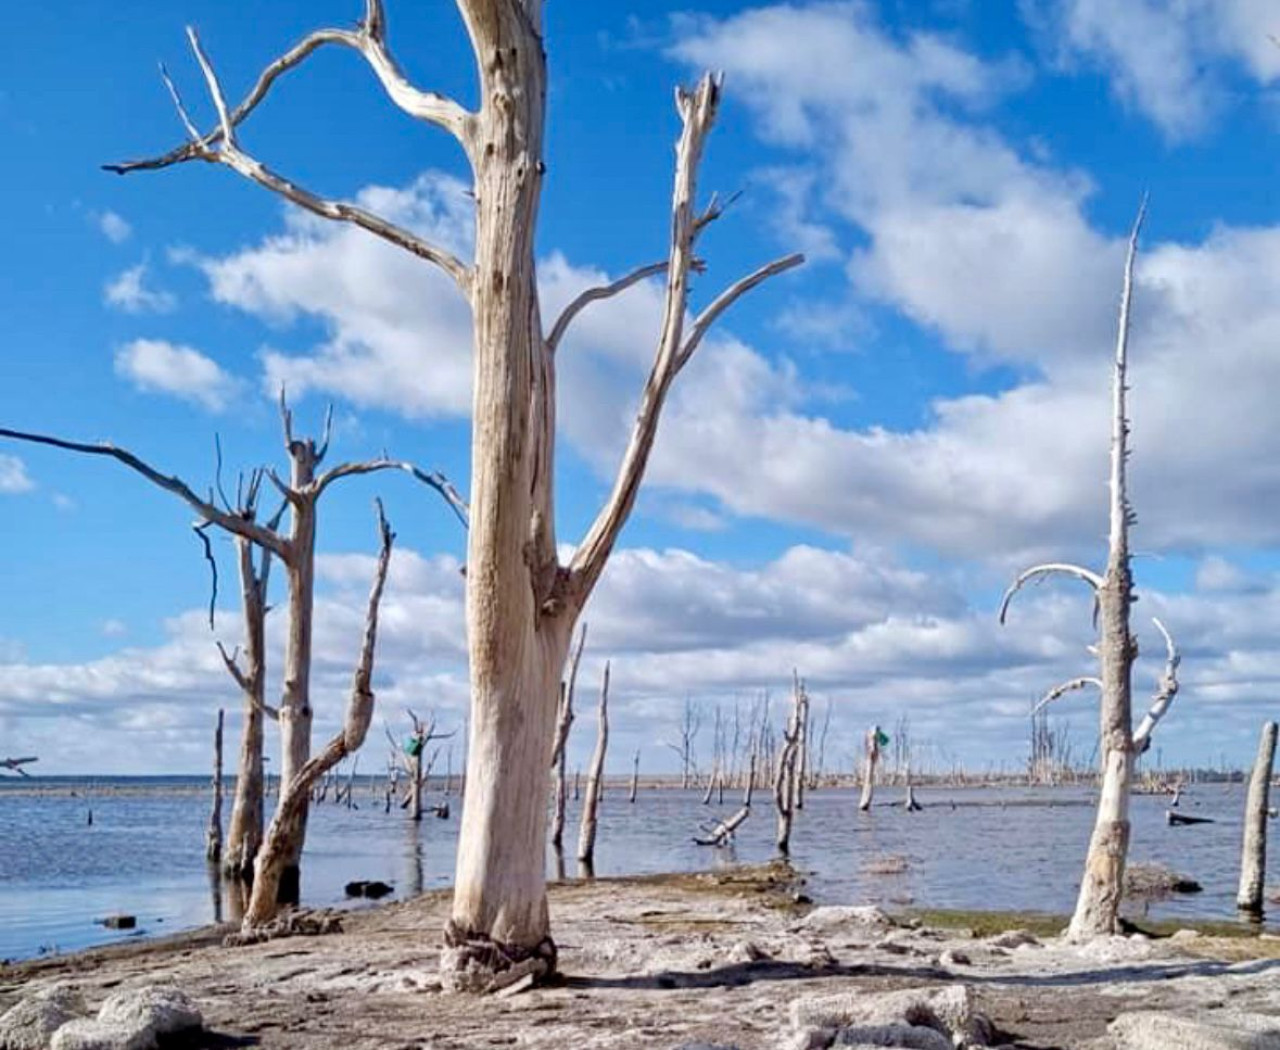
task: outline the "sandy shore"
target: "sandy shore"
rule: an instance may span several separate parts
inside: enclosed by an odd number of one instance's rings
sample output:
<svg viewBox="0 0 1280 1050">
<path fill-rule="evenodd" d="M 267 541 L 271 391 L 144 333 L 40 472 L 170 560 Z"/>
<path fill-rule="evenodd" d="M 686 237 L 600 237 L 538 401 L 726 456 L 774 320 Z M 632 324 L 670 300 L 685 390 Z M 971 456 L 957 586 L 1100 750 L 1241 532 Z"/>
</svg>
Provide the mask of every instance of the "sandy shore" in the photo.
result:
<svg viewBox="0 0 1280 1050">
<path fill-rule="evenodd" d="M 563 977 L 555 986 L 482 999 L 446 994 L 436 978 L 439 933 L 447 913 L 448 895 L 436 894 L 341 915 L 342 932 L 316 936 L 293 936 L 244 947 L 222 947 L 223 929 L 211 928 L 164 940 L 135 943 L 0 967 L 0 1010 L 55 982 L 76 984 L 92 1006 L 109 992 L 149 984 L 177 984 L 203 1011 L 207 1032 L 186 1046 L 395 1050 L 494 1047 L 564 1048 L 709 1047 L 767 1050 L 802 1045 L 798 1022 L 824 996 L 871 1003 L 893 990 L 963 988 L 996 1028 L 987 1043 L 1030 1048 L 1143 1046 L 1109 1033 L 1108 1025 L 1126 1011 L 1151 1010 L 1225 1023 L 1241 1013 L 1280 1014 L 1280 966 L 1274 941 L 1181 934 L 1171 938 L 1117 937 L 1081 949 L 1022 933 L 980 937 L 967 930 L 925 928 L 866 908 L 811 908 L 793 903 L 794 888 L 779 869 L 758 868 L 729 873 L 573 883 L 552 887 L 551 903 Z M 1217 1042 L 1208 1046 L 1280 1046 L 1280 1019 L 1275 1018 L 1276 1042 Z M 1202 1045 L 1165 1040 L 1163 1046 Z"/>
</svg>

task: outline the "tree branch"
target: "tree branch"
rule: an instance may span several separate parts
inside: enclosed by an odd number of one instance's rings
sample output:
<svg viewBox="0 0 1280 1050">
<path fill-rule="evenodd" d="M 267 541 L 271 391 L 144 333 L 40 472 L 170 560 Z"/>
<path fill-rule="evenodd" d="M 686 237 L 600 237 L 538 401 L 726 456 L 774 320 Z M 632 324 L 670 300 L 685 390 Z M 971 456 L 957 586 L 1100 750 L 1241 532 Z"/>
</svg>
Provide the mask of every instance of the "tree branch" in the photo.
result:
<svg viewBox="0 0 1280 1050">
<path fill-rule="evenodd" d="M 174 163 L 195 159 L 222 164 L 306 210 L 325 218 L 353 224 L 437 266 L 450 276 L 465 296 L 470 299 L 471 271 L 463 262 L 451 253 L 365 209 L 353 204 L 322 198 L 268 168 L 255 158 L 241 150 L 235 140 L 235 114 L 228 112 L 219 82 L 195 31 L 188 29 L 191 45 L 206 81 L 210 94 L 219 113 L 220 127 L 217 132 L 190 141 L 186 147 L 154 162 L 112 166 L 108 170 L 123 171 L 146 167 L 161 167 Z M 342 31 L 324 31 L 343 37 Z"/>
<path fill-rule="evenodd" d="M 218 590 L 218 571 L 211 545 L 205 530 L 211 522 L 206 521 L 202 524 L 193 526 L 193 531 L 202 543 L 204 556 L 209 564 L 211 573 L 211 590 L 208 611 L 208 620 L 210 631 L 214 630 L 215 612 Z"/>
<path fill-rule="evenodd" d="M 640 267 L 607 285 L 593 287 L 585 290 L 569 303 L 560 314 L 546 339 L 547 351 L 554 354 L 570 324 L 582 310 L 592 303 L 618 295 L 638 283 L 667 270 L 668 262 L 664 261 Z"/>
<path fill-rule="evenodd" d="M 236 514 L 226 512 L 200 497 L 177 476 L 166 476 L 127 450 L 105 442 L 94 444 L 71 441 L 51 436 L 0 428 L 0 437 L 49 446 L 85 454 L 111 457 L 126 465 L 159 487 L 179 497 L 203 518 L 236 535 L 242 536 L 279 557 L 287 563 L 292 555 L 287 541 L 273 532 Z"/>
<path fill-rule="evenodd" d="M 243 123 L 264 99 L 277 79 L 298 66 L 315 51 L 327 45 L 337 45 L 355 50 L 365 58 L 393 103 L 411 116 L 444 128 L 468 148 L 468 128 L 472 115 L 457 103 L 446 97 L 412 87 L 386 48 L 385 19 L 380 1 L 368 0 L 365 18 L 357 32 L 332 28 L 314 31 L 264 68 L 248 95 L 229 115 L 228 121 L 233 128 Z M 158 157 L 103 165 L 105 170 L 118 174 L 163 168 L 195 158 L 201 149 L 208 149 L 219 144 L 225 132 L 222 123 L 201 137 L 189 120 L 183 120 L 188 126 L 190 141 Z"/>
<path fill-rule="evenodd" d="M 1099 678 L 1091 676 L 1081 676 L 1059 684 L 1047 692 L 1032 708 L 1031 715 L 1034 716 L 1050 703 L 1069 692 L 1092 686 L 1102 690 L 1102 683 Z"/>
<path fill-rule="evenodd" d="M 1001 602 L 998 619 L 1002 625 L 1005 621 L 1008 608 L 1013 596 L 1027 583 L 1036 578 L 1053 574 L 1063 574 L 1073 576 L 1089 583 L 1096 593 L 1103 585 L 1103 579 L 1092 571 L 1079 566 L 1067 563 L 1046 563 L 1029 568 L 1020 574 L 1004 595 Z"/>
<path fill-rule="evenodd" d="M 1179 689 L 1177 673 L 1181 657 L 1169 632 L 1161 620 L 1153 617 L 1153 621 L 1165 640 L 1166 648 L 1166 662 L 1165 669 L 1151 707 L 1141 722 L 1133 737 L 1134 750 L 1138 754 L 1145 753 L 1149 748 L 1152 735 L 1157 724 L 1166 713 Z"/>
<path fill-rule="evenodd" d="M 693 247 L 700 232 L 719 212 L 715 205 L 700 215 L 695 211 L 696 179 L 705 140 L 715 120 L 721 92 L 721 77 L 707 74 L 693 92 L 678 88 L 676 101 L 683 125 L 677 148 L 672 210 L 672 229 L 662 327 L 651 370 L 645 384 L 632 433 L 610 495 L 577 550 L 570 566 L 573 595 L 579 607 L 588 598 L 634 505 L 656 434 L 659 418 L 672 381 L 696 349 L 709 327 L 735 300 L 768 277 L 799 264 L 804 258 L 796 254 L 777 261 L 738 282 L 714 301 L 695 322 L 687 340 L 684 330 L 689 294 L 689 277 L 696 264 Z"/>
<path fill-rule="evenodd" d="M 342 464 L 334 467 L 320 475 L 315 482 L 314 491 L 317 496 L 332 482 L 344 477 L 366 474 L 386 470 L 401 470 L 435 490 L 459 519 L 464 527 L 468 526 L 469 514 L 468 504 L 446 476 L 439 471 L 427 472 L 407 461 L 393 460 L 384 456 L 374 460 Z"/>
</svg>

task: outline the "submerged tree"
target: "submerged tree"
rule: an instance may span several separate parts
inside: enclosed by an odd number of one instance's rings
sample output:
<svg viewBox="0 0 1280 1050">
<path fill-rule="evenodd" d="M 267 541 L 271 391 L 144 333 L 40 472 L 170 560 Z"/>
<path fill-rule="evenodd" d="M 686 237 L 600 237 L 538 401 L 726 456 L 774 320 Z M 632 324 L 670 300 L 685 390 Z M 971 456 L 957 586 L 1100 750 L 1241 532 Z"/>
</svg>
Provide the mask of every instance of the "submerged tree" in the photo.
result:
<svg viewBox="0 0 1280 1050">
<path fill-rule="evenodd" d="M 642 267 L 610 284 L 583 292 L 546 330 L 541 317 L 535 260 L 536 222 L 543 181 L 547 72 L 543 35 L 543 0 L 457 0 L 476 59 L 479 107 L 470 111 L 451 98 L 412 86 L 389 51 L 382 0 L 367 0 L 363 20 L 353 29 L 319 29 L 268 66 L 242 102 L 232 110 L 194 30 L 189 37 L 218 115 L 217 126 L 202 135 L 180 107 L 190 140 L 162 157 L 112 166 L 122 172 L 195 160 L 222 164 L 318 216 L 359 226 L 444 271 L 470 305 L 474 323 L 471 513 L 467 561 L 466 600 L 472 703 L 466 797 L 459 840 L 454 901 L 441 964 L 452 987 L 485 988 L 514 968 L 541 974 L 555 967 L 545 888 L 546 791 L 560 679 L 574 626 L 634 506 L 669 388 L 721 314 L 751 288 L 803 261 L 797 254 L 775 260 L 731 285 L 691 321 L 688 315 L 691 274 L 701 265 L 694 254 L 698 237 L 723 210 L 715 200 L 699 211 L 695 180 L 704 146 L 718 109 L 722 82 L 713 75 L 675 96 L 682 127 L 677 146 L 670 247 L 667 261 Z M 363 56 L 395 106 L 454 137 L 471 165 L 476 206 L 474 258 L 469 262 L 364 208 L 320 197 L 273 171 L 241 149 L 236 132 L 282 76 L 327 44 L 347 48 Z M 665 301 L 656 351 L 628 444 L 611 493 L 567 564 L 559 559 L 553 496 L 557 349 L 573 320 L 584 308 L 658 274 L 665 274 Z"/>
<path fill-rule="evenodd" d="M 1099 633 L 1097 649 L 1101 676 L 1072 679 L 1050 691 L 1042 703 L 1047 703 L 1070 690 L 1093 684 L 1101 690 L 1101 793 L 1077 903 L 1067 936 L 1077 940 L 1116 932 L 1130 832 L 1129 803 L 1135 756 L 1147 749 L 1154 726 L 1166 712 L 1177 690 L 1178 653 L 1160 621 L 1168 649 L 1166 672 L 1153 706 L 1135 733 L 1132 725 L 1131 706 L 1132 666 L 1138 651 L 1129 621 L 1134 599 L 1128 530 L 1135 520 L 1128 496 L 1127 478 L 1129 422 L 1127 416 L 1127 357 L 1134 265 L 1145 208 L 1145 200 L 1130 234 L 1126 256 L 1112 386 L 1109 498 L 1109 552 L 1104 575 L 1067 562 L 1037 565 L 1021 573 L 1003 597 L 998 618 L 1004 623 L 1011 599 L 1027 582 L 1060 573 L 1085 581 L 1093 589 Z"/>
</svg>

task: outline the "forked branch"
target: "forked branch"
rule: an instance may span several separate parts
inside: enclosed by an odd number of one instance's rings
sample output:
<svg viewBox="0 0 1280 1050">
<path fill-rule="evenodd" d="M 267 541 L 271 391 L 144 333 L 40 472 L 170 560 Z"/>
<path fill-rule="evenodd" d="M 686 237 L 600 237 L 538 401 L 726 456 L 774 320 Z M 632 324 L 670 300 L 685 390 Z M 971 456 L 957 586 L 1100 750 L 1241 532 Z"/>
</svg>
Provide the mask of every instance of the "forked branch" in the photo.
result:
<svg viewBox="0 0 1280 1050">
<path fill-rule="evenodd" d="M 669 262 L 664 261 L 640 267 L 625 276 L 606 285 L 593 287 L 585 290 L 567 305 L 558 317 L 546 339 L 547 350 L 554 354 L 570 324 L 582 310 L 592 303 L 614 297 L 638 283 L 648 278 L 666 271 Z"/>
<path fill-rule="evenodd" d="M 715 119 L 720 99 L 721 77 L 707 74 L 693 91 L 678 88 L 676 101 L 683 125 L 678 143 L 672 207 L 672 232 L 668 261 L 663 320 L 655 356 L 641 398 L 632 432 L 610 495 L 576 552 L 570 568 L 577 603 L 586 602 L 634 505 L 656 435 L 658 423 L 671 383 L 693 354 L 711 325 L 731 304 L 765 279 L 802 263 L 803 255 L 790 255 L 775 261 L 737 282 L 721 295 L 699 316 L 686 337 L 685 323 L 688 306 L 690 273 L 698 266 L 694 251 L 698 235 L 720 210 L 714 206 L 701 214 L 696 211 L 696 179 L 705 141 Z"/>
<path fill-rule="evenodd" d="M 185 148 L 167 155 L 173 159 L 112 166 L 109 170 L 124 171 L 147 167 L 161 167 L 186 160 L 198 160 L 222 164 L 304 209 L 322 217 L 355 225 L 439 267 L 449 275 L 465 296 L 470 297 L 471 271 L 463 262 L 450 252 L 358 205 L 322 198 L 270 169 L 239 147 L 234 130 L 238 122 L 228 109 L 220 83 L 195 30 L 189 27 L 187 31 L 191 47 L 204 76 L 209 93 L 219 117 L 219 131 L 200 137 L 192 136 Z M 351 34 L 336 30 L 328 30 L 313 36 L 324 36 L 310 50 L 326 42 L 348 42 L 364 39 L 366 34 Z M 181 119 L 191 135 L 194 128 L 175 88 L 165 75 Z"/>
<path fill-rule="evenodd" d="M 1075 577 L 1086 582 L 1097 592 L 1103 585 L 1102 577 L 1088 569 L 1070 563 L 1046 563 L 1029 568 L 1020 574 L 1005 593 L 1002 599 L 999 612 L 999 623 L 1004 624 L 1011 599 L 1022 587 L 1033 580 L 1053 574 L 1062 574 Z"/>
<path fill-rule="evenodd" d="M 367 0 L 365 17 L 356 31 L 328 28 L 314 31 L 264 68 L 250 91 L 239 105 L 229 112 L 227 122 L 234 128 L 242 124 L 265 98 L 273 85 L 280 77 L 298 66 L 315 51 L 327 45 L 337 45 L 355 50 L 365 58 L 394 104 L 413 117 L 438 126 L 449 132 L 468 148 L 468 129 L 472 114 L 453 100 L 439 94 L 418 89 L 410 84 L 389 52 L 386 43 L 386 22 L 381 0 Z M 190 141 L 158 157 L 104 165 L 105 170 L 120 174 L 143 170 L 155 170 L 196 158 L 201 149 L 209 149 L 220 144 L 225 133 L 225 123 L 220 120 L 219 125 L 203 135 L 198 134 L 193 124 L 189 126 Z"/>
</svg>

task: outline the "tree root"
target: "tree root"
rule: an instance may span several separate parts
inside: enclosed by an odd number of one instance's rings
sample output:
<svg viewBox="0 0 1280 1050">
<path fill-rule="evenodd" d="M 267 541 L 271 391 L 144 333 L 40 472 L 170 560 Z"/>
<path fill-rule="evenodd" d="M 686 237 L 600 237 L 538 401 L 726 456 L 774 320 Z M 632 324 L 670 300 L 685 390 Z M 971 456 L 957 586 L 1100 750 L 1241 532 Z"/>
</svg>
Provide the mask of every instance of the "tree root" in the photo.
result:
<svg viewBox="0 0 1280 1050">
<path fill-rule="evenodd" d="M 451 920 L 445 926 L 443 948 L 440 959 L 441 980 L 445 991 L 485 995 L 496 993 L 528 977 L 532 977 L 532 983 L 543 983 L 556 972 L 558 950 L 549 935 L 532 948 L 498 942 L 483 933 L 464 930 Z"/>
</svg>

